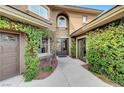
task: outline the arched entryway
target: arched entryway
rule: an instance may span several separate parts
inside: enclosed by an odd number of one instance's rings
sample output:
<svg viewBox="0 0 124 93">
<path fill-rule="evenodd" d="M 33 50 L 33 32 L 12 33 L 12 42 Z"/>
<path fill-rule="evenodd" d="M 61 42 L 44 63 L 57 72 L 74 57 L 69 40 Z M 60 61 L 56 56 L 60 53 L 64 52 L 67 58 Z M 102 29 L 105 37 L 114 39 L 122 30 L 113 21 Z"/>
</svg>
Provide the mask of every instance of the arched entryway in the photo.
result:
<svg viewBox="0 0 124 93">
<path fill-rule="evenodd" d="M 59 56 L 67 56 L 68 55 L 69 45 L 69 23 L 68 16 L 65 14 L 62 13 L 58 15 L 56 19 L 56 28 L 57 26 L 56 31 L 56 35 L 57 45 L 57 49 L 56 54 Z"/>
</svg>

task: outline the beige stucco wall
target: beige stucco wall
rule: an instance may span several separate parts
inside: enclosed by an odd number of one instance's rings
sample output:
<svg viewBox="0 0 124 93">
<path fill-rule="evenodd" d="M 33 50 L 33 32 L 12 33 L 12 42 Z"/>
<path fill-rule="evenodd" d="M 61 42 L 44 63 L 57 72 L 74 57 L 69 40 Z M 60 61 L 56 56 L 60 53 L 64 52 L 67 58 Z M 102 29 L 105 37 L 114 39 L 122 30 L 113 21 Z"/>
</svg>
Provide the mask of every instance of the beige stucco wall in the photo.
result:
<svg viewBox="0 0 124 93">
<path fill-rule="evenodd" d="M 57 8 L 54 9 L 50 8 L 50 21 L 52 24 L 50 27 L 51 30 L 55 31 L 56 37 L 57 38 L 68 38 L 69 40 L 69 55 L 71 55 L 71 41 L 70 34 L 72 33 L 79 28 L 84 25 L 83 22 L 83 16 L 88 16 L 88 22 L 89 22 L 94 19 L 97 15 L 92 14 L 88 14 L 81 12 L 76 12 L 68 10 L 62 9 L 55 9 Z M 61 13 L 65 14 L 68 18 L 68 28 L 67 29 L 63 28 L 58 28 L 57 25 L 57 18 L 60 13 Z"/>
<path fill-rule="evenodd" d="M 69 32 L 70 34 L 74 32 L 76 30 L 83 26 L 85 23 L 83 23 L 83 16 L 87 16 L 88 17 L 88 21 L 86 22 L 89 22 L 94 19 L 96 15 L 89 14 L 81 13 L 76 12 L 78 13 L 73 12 L 69 12 L 69 17 L 70 15 L 69 22 L 70 24 L 69 25 L 70 31 Z"/>
<path fill-rule="evenodd" d="M 20 74 L 23 73 L 24 73 L 25 69 L 25 55 L 24 57 L 25 53 L 25 48 L 27 43 L 26 40 L 26 34 L 22 33 L 21 32 L 19 37 L 20 37 L 19 43 L 20 41 L 20 54 L 19 52 L 20 57 L 19 55 L 20 61 L 19 59 L 20 63 Z"/>
<path fill-rule="evenodd" d="M 55 35 L 56 33 L 56 38 L 69 38 L 68 28 L 62 28 L 58 27 L 60 28 L 56 28 Z"/>
<path fill-rule="evenodd" d="M 51 10 L 50 14 L 50 18 L 51 24 L 52 22 L 51 29 L 54 31 L 56 31 L 57 25 L 57 20 L 56 22 L 57 16 L 61 13 L 63 13 L 67 15 L 69 20 L 68 19 L 69 23 L 69 34 L 70 34 L 79 28 L 83 25 L 84 25 L 83 22 L 83 16 L 88 16 L 88 22 L 89 22 L 94 19 L 97 15 L 82 13 L 84 12 L 76 12 L 63 9 L 51 9 L 50 12 Z"/>
</svg>

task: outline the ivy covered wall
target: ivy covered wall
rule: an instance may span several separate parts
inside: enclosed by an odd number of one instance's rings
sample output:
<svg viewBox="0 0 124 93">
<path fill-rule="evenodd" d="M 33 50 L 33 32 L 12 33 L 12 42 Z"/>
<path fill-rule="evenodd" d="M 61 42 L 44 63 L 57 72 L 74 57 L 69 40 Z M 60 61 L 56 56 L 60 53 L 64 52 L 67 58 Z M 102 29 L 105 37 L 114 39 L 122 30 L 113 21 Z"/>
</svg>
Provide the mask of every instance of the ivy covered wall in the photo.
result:
<svg viewBox="0 0 124 93">
<path fill-rule="evenodd" d="M 114 82 L 115 82 L 123 86 L 124 86 L 124 18 L 121 19 L 116 21 L 115 21 L 104 26 L 93 30 L 88 33 L 87 34 L 87 51 L 86 58 L 87 56 L 87 61 L 90 65 L 90 70 L 99 74 L 101 74 L 110 79 Z"/>
<path fill-rule="evenodd" d="M 0 29 L 5 30 L 7 30 L 20 31 L 25 33 L 27 37 L 27 45 L 25 49 L 25 58 L 26 70 L 24 74 L 25 80 L 26 81 L 30 81 L 35 78 L 36 78 L 37 74 L 38 76 L 39 70 L 40 58 L 38 56 L 38 50 L 40 43 L 41 37 L 45 37 L 53 39 L 54 38 L 53 33 L 51 30 L 38 28 L 39 27 L 35 27 L 31 25 L 19 22 L 18 22 L 11 20 L 8 18 L 1 16 L 0 17 Z"/>
<path fill-rule="evenodd" d="M 76 58 L 76 39 L 74 38 L 72 38 L 71 49 L 71 56 L 72 58 Z"/>
</svg>

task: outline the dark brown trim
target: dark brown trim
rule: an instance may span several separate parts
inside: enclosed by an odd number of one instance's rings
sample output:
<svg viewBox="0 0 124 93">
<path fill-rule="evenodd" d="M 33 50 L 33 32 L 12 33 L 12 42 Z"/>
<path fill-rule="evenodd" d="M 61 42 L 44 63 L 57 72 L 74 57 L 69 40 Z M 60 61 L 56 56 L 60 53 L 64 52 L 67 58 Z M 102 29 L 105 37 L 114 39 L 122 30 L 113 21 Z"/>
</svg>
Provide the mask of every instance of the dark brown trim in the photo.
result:
<svg viewBox="0 0 124 93">
<path fill-rule="evenodd" d="M 12 30 L 4 29 L 0 29 L 0 32 L 6 33 L 15 34 L 19 35 L 20 33 L 20 32 Z"/>
</svg>

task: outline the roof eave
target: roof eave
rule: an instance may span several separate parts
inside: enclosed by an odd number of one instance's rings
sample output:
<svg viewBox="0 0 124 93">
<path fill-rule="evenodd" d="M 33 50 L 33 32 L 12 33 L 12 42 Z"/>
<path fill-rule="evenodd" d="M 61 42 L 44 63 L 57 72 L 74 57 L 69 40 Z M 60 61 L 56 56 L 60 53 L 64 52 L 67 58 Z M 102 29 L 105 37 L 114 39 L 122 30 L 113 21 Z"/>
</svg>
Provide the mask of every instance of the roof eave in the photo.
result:
<svg viewBox="0 0 124 93">
<path fill-rule="evenodd" d="M 73 7 L 68 5 L 50 5 L 52 8 L 57 9 L 62 8 L 60 9 L 64 8 L 62 9 L 67 9 L 71 11 L 81 12 L 93 14 L 97 15 L 101 13 L 102 12 L 104 12 L 96 9 L 87 8 L 83 8 L 75 7 L 73 5 Z"/>
<path fill-rule="evenodd" d="M 3 5 L 1 6 L 0 7 L 0 15 L 3 16 L 7 17 L 13 20 L 25 23 L 35 26 L 39 27 L 40 28 L 48 28 L 50 24 L 50 22 L 45 21 L 47 22 L 45 22 L 35 18 L 22 12 L 15 9 L 9 6 Z"/>
<path fill-rule="evenodd" d="M 124 6 L 115 6 L 115 7 L 111 9 L 108 11 L 107 11 L 100 15 L 90 22 L 78 29 L 70 35 L 72 36 L 70 37 L 77 36 L 91 30 L 103 25 L 118 19 L 122 17 L 124 13 Z"/>
</svg>

